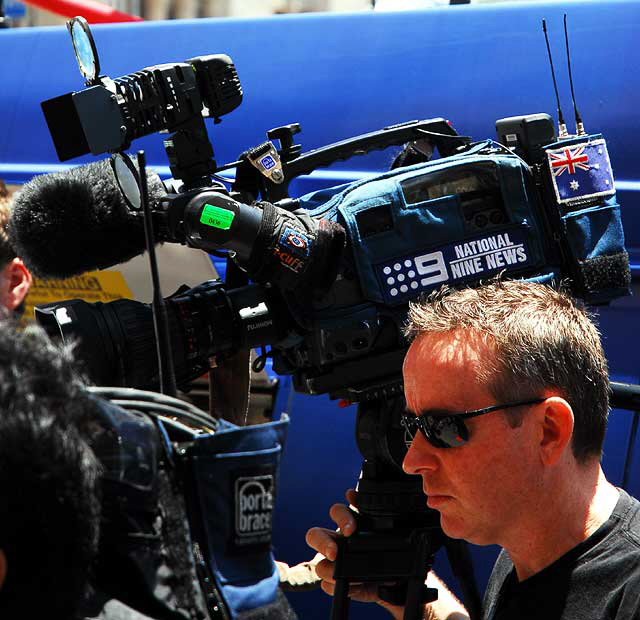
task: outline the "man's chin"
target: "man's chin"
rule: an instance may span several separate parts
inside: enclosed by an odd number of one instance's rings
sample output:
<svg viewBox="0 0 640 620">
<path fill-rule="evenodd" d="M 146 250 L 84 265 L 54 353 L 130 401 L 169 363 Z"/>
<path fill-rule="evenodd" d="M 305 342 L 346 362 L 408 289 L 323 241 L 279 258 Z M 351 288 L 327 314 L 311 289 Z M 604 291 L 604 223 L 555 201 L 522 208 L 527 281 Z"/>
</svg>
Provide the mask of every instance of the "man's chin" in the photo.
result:
<svg viewBox="0 0 640 620">
<path fill-rule="evenodd" d="M 451 515 L 445 511 L 440 513 L 440 524 L 443 531 L 449 538 L 456 539 L 463 539 L 472 542 L 469 537 L 472 535 L 468 523 L 466 523 L 464 519 L 456 515 Z"/>
<path fill-rule="evenodd" d="M 464 535 L 464 530 L 460 526 L 460 524 L 452 524 L 443 519 L 441 514 L 440 524 L 443 531 L 449 538 L 456 539 L 466 539 Z"/>
<path fill-rule="evenodd" d="M 472 544 L 480 546 L 485 546 L 495 544 L 495 541 L 490 540 L 480 532 L 472 530 L 469 524 L 457 518 L 448 517 L 441 513 L 440 518 L 441 529 L 449 538 L 463 540 Z"/>
</svg>

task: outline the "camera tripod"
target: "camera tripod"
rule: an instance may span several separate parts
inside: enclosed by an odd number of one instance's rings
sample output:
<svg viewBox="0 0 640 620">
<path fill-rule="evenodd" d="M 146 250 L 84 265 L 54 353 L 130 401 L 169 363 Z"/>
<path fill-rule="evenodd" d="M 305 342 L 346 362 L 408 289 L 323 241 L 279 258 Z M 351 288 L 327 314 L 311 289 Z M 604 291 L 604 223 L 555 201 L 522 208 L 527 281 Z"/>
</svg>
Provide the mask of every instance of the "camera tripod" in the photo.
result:
<svg viewBox="0 0 640 620">
<path fill-rule="evenodd" d="M 471 619 L 480 617 L 480 597 L 475 581 L 470 555 L 465 542 L 448 538 L 439 526 L 439 513 L 427 507 L 420 478 L 402 473 L 401 465 L 407 446 L 403 428 L 400 424 L 400 414 L 404 406 L 404 400 L 400 395 L 389 399 L 364 402 L 359 405 L 356 426 L 357 445 L 365 458 L 358 486 L 358 499 L 357 530 L 354 535 L 338 539 L 338 552 L 334 573 L 336 583 L 331 620 L 345 620 L 348 616 L 350 582 L 378 583 L 379 597 L 390 603 L 405 606 L 404 620 L 420 620 L 422 616 L 422 605 L 437 599 L 437 590 L 425 586 L 425 579 L 433 563 L 435 553 L 444 545 L 453 571 L 459 581 Z"/>
</svg>

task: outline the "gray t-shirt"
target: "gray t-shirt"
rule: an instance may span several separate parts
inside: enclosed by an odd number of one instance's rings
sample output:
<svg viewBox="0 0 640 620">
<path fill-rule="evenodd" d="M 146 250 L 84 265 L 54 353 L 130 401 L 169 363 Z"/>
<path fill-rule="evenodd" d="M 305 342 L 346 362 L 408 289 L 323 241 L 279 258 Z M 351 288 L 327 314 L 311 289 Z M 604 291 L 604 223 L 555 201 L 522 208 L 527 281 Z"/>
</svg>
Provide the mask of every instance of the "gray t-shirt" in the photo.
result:
<svg viewBox="0 0 640 620">
<path fill-rule="evenodd" d="M 620 497 L 610 518 L 587 539 L 569 551 L 549 566 L 520 583 L 508 554 L 503 550 L 497 560 L 485 594 L 483 620 L 625 620 L 640 619 L 640 503 L 620 489 Z"/>
</svg>

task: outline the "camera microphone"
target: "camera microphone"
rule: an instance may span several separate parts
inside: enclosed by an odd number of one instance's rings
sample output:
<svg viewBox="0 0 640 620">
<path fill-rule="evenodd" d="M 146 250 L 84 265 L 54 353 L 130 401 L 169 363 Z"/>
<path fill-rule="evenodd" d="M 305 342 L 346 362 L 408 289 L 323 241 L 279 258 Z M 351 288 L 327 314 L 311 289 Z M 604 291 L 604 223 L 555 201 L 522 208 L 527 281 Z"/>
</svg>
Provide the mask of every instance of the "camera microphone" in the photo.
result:
<svg viewBox="0 0 640 620">
<path fill-rule="evenodd" d="M 147 171 L 148 195 L 157 224 L 156 242 L 177 242 L 209 252 L 220 250 L 231 250 L 255 282 L 276 284 L 284 290 L 323 290 L 328 288 L 336 277 L 346 236 L 342 225 L 298 211 L 290 212 L 264 201 L 252 206 L 240 203 L 213 186 L 178 194 L 168 193 L 162 181 L 155 173 Z M 109 159 L 60 172 L 38 176 L 26 184 L 16 197 L 9 225 L 10 240 L 14 249 L 36 276 L 66 278 L 96 269 L 102 269 L 124 262 L 146 250 L 142 213 L 130 208 L 113 173 Z"/>
<path fill-rule="evenodd" d="M 108 160 L 103 160 L 56 173 L 41 175 L 26 183 L 16 196 L 8 229 L 12 246 L 28 267 L 36 276 L 66 278 L 92 270 L 105 268 L 128 260 L 146 250 L 142 218 L 131 212 L 123 197 Z M 155 173 L 147 171 L 149 198 L 152 202 L 167 194 L 161 181 Z"/>
</svg>

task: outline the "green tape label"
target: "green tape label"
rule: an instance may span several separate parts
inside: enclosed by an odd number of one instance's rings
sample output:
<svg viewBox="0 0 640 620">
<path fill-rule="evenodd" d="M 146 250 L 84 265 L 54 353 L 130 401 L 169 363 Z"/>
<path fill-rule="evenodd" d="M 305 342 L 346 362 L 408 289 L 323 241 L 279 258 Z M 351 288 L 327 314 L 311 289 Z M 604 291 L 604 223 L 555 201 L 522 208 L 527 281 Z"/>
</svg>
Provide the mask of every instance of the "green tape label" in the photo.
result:
<svg viewBox="0 0 640 620">
<path fill-rule="evenodd" d="M 208 204 L 205 204 L 200 218 L 200 222 L 205 225 L 224 230 L 229 230 L 236 214 L 232 211 Z"/>
</svg>

